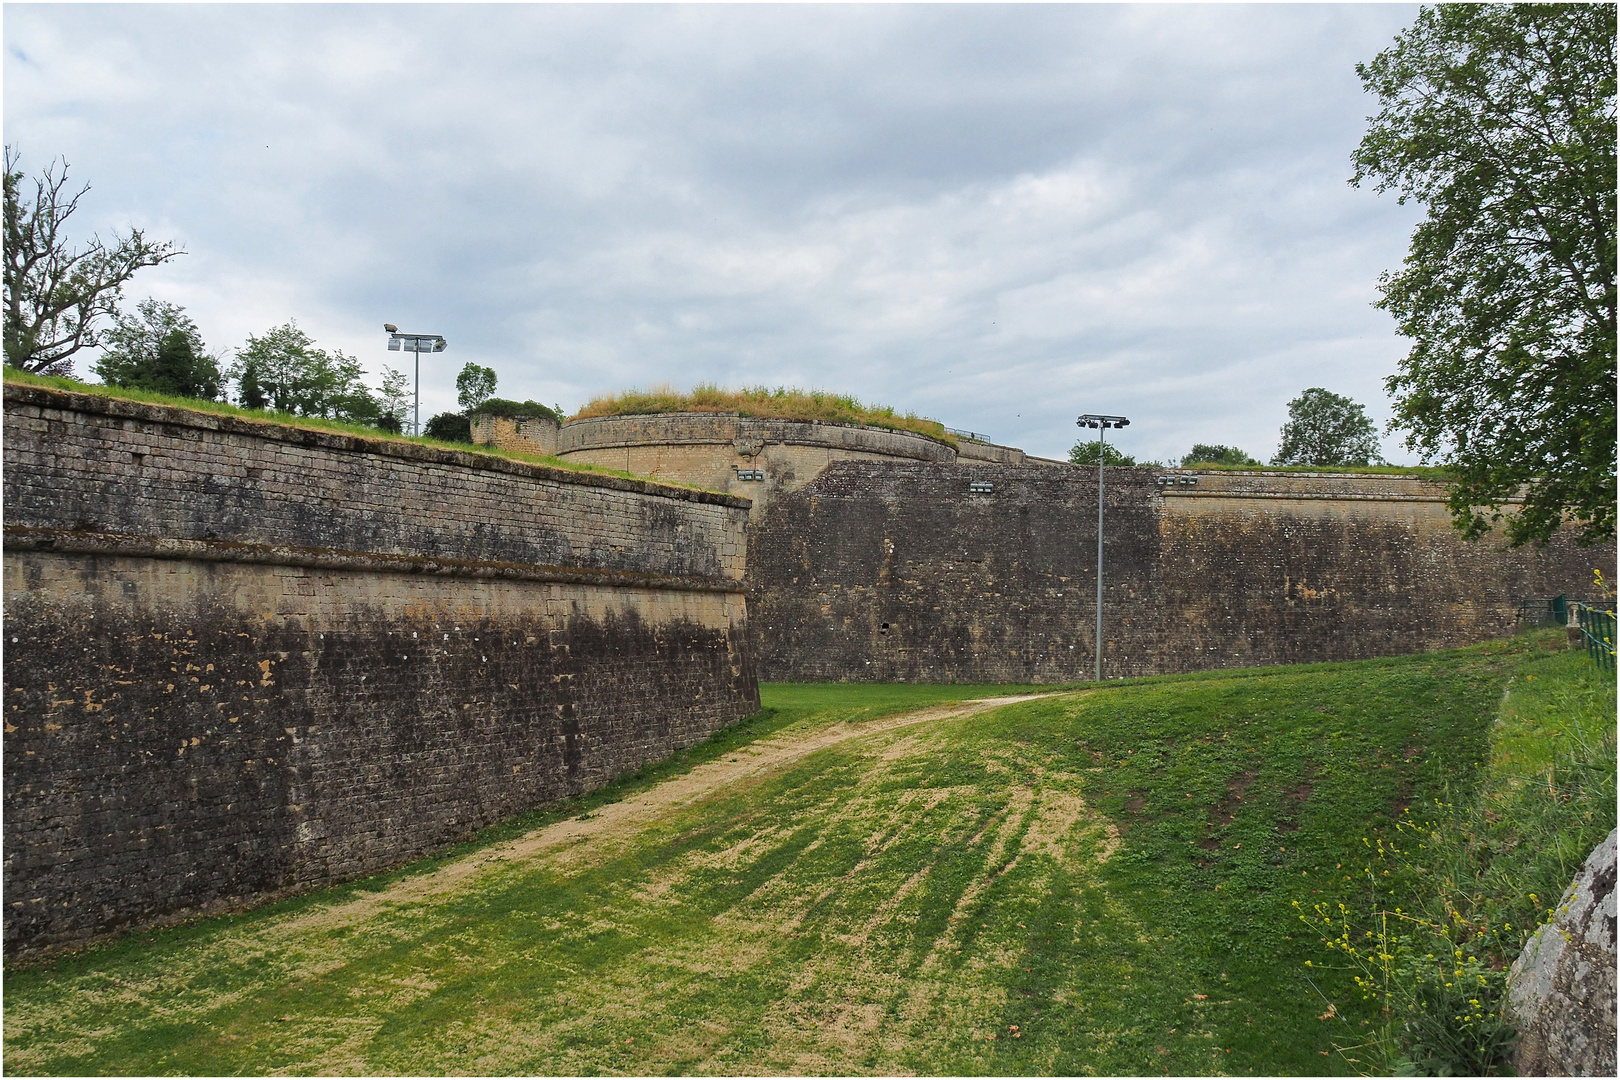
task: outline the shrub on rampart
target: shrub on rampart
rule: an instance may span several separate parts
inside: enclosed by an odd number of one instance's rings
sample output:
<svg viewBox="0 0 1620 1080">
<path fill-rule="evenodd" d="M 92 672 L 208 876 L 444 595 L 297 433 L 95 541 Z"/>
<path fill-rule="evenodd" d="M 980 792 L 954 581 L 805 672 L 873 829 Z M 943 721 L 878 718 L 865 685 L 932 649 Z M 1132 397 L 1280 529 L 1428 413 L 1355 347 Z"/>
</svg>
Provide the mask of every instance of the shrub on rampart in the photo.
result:
<svg viewBox="0 0 1620 1080">
<path fill-rule="evenodd" d="M 699 384 L 683 395 L 668 384 L 596 397 L 580 409 L 571 419 L 627 415 L 685 412 L 724 412 L 754 418 L 854 423 L 916 433 L 952 443 L 941 423 L 909 413 L 901 414 L 889 406 L 865 405 L 852 396 L 790 388 L 745 387 L 734 391 L 710 384 Z"/>
<path fill-rule="evenodd" d="M 507 399 L 491 398 L 482 402 L 474 409 L 468 410 L 468 415 L 487 414 L 506 418 L 529 417 L 547 418 L 559 421 L 563 418 L 560 409 L 547 406 L 531 400 L 520 402 Z"/>
</svg>

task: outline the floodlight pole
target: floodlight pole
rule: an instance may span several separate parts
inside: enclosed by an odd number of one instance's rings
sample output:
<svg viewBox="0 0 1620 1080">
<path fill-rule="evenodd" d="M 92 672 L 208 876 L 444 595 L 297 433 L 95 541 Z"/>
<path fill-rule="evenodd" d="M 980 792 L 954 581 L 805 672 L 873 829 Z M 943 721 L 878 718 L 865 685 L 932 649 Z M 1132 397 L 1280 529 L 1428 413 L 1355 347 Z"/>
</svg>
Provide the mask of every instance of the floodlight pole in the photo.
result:
<svg viewBox="0 0 1620 1080">
<path fill-rule="evenodd" d="M 412 436 L 420 436 L 420 356 L 424 344 L 429 345 L 425 351 L 432 353 L 443 352 L 448 345 L 443 335 L 417 335 L 400 333 L 393 324 L 384 324 L 384 330 L 390 334 L 388 346 L 389 351 L 412 351 L 414 359 L 414 383 Z"/>
<path fill-rule="evenodd" d="M 1098 488 L 1097 563 L 1095 615 L 1095 668 L 1094 681 L 1100 683 L 1102 670 L 1103 613 L 1104 591 L 1104 472 L 1106 423 L 1098 426 L 1099 439 Z"/>
<path fill-rule="evenodd" d="M 1099 432 L 1097 556 L 1095 618 L 1095 681 L 1100 683 L 1102 674 L 1104 573 L 1104 491 L 1105 434 L 1108 427 L 1122 428 L 1130 422 L 1126 417 L 1096 414 L 1084 414 L 1076 421 L 1079 426 L 1096 428 Z"/>
</svg>

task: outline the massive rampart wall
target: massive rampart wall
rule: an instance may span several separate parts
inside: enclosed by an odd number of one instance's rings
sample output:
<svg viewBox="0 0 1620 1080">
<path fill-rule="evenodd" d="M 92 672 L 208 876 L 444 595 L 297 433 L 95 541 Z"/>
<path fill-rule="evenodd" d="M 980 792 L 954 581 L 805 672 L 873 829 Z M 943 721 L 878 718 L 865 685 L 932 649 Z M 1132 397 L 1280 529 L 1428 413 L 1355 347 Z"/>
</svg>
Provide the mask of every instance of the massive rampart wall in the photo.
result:
<svg viewBox="0 0 1620 1080">
<path fill-rule="evenodd" d="M 697 740 L 758 707 L 742 595 L 746 500 L 493 458 L 12 385 L 5 387 L 5 608 L 4 849 L 6 950 L 28 949 L 356 875 L 434 850 L 502 817 L 588 788 Z"/>
<path fill-rule="evenodd" d="M 847 460 L 950 463 L 958 457 L 950 444 L 919 434 L 864 425 L 745 417 L 720 413 L 675 413 L 605 417 L 570 421 L 557 433 L 557 452 L 560 457 L 662 479 L 673 479 L 747 497 L 753 502 L 753 518 L 757 521 L 778 492 L 793 491 L 811 481 L 832 463 Z"/>
<path fill-rule="evenodd" d="M 1096 475 L 1039 466 L 889 464 L 851 461 L 836 463 L 799 491 L 781 494 L 751 534 L 751 618 L 764 678 L 798 681 L 1056 682 L 1084 678 L 1091 662 L 1096 556 Z M 1157 577 L 1159 572 L 1158 491 L 1152 475 L 1114 469 L 1107 484 L 1106 593 L 1113 675 L 1150 673 L 1160 632 Z"/>
<path fill-rule="evenodd" d="M 1161 595 L 1177 646 L 1161 655 L 1158 667 L 1163 671 L 1372 657 L 1456 646 L 1513 633 L 1518 602 L 1526 597 L 1588 594 L 1594 567 L 1614 565 L 1614 544 L 1581 550 L 1565 532 L 1545 548 L 1510 548 L 1497 537 L 1469 543 L 1452 528 L 1444 485 L 1409 476 L 1210 472 L 1198 475 L 1196 485 L 1167 487 L 1161 520 Z"/>
<path fill-rule="evenodd" d="M 1613 566 L 1614 545 L 1581 550 L 1564 534 L 1543 549 L 1509 549 L 1496 539 L 1469 544 L 1451 530 L 1441 487 L 1409 476 L 1192 473 L 1141 468 L 1107 470 L 1104 677 L 1388 655 L 1463 644 L 1512 632 L 1516 602 L 1526 596 L 1584 593 L 1594 566 Z M 844 461 L 833 464 L 806 486 L 780 494 L 750 530 L 751 617 L 761 678 L 788 680 L 1065 681 L 1091 678 L 1094 643 L 1096 471 L 1035 466 L 951 466 Z"/>
</svg>

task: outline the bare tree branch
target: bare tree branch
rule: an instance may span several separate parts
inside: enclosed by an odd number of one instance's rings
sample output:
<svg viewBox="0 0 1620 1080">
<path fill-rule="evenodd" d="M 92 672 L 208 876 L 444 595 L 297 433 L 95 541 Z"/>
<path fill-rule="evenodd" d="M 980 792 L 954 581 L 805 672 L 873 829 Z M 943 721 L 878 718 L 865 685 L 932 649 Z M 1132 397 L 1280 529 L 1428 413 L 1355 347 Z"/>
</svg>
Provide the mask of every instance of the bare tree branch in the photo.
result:
<svg viewBox="0 0 1620 1080">
<path fill-rule="evenodd" d="M 81 252 L 70 249 L 64 227 L 90 186 L 69 194 L 67 161 L 50 163 L 33 182 L 33 199 L 25 205 L 22 195 L 24 177 L 19 165 L 20 155 L 9 144 L 4 150 L 5 249 L 3 346 L 5 364 L 28 371 L 67 373 L 72 354 L 97 343 L 97 321 L 114 314 L 123 286 L 138 269 L 163 263 L 185 252 L 170 242 L 149 242 L 139 228 L 125 236 L 114 235 L 111 247 L 95 235 Z"/>
</svg>

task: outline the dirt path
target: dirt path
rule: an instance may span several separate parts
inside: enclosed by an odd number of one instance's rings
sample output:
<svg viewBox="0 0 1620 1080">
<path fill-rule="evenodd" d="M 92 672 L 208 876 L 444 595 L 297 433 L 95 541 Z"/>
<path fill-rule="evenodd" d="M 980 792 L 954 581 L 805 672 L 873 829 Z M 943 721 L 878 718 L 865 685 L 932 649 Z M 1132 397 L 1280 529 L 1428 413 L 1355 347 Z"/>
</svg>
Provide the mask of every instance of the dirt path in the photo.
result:
<svg viewBox="0 0 1620 1080">
<path fill-rule="evenodd" d="M 1072 691 L 973 700 L 932 707 L 856 724 L 842 722 L 808 733 L 755 741 L 722 759 L 699 765 L 644 792 L 604 805 L 587 816 L 552 823 L 518 838 L 486 848 L 428 873 L 407 877 L 376 893 L 367 894 L 339 905 L 302 912 L 280 926 L 278 936 L 360 923 L 384 909 L 453 893 L 490 868 L 613 837 L 627 836 L 671 810 L 695 802 L 717 791 L 793 763 L 817 751 L 852 739 L 916 725 L 968 717 L 1010 704 L 1076 692 Z"/>
</svg>

